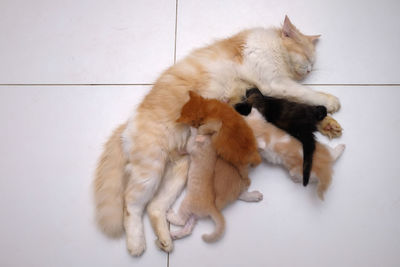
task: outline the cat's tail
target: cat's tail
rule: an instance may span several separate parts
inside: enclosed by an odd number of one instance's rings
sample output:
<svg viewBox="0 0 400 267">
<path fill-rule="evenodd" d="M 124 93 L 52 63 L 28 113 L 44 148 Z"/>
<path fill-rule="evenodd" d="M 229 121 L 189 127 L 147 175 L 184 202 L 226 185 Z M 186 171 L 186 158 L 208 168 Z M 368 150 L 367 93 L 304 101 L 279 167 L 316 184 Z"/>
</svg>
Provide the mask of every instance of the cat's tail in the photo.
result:
<svg viewBox="0 0 400 267">
<path fill-rule="evenodd" d="M 223 235 L 225 228 L 225 220 L 221 212 L 214 207 L 212 211 L 211 210 L 210 215 L 215 224 L 215 229 L 213 233 L 209 234 L 204 234 L 202 237 L 204 241 L 210 243 L 210 242 L 214 242 L 221 238 L 222 234 Z"/>
<path fill-rule="evenodd" d="M 95 175 L 94 186 L 94 198 L 96 209 L 96 220 L 99 227 L 107 236 L 115 238 L 121 236 L 124 231 L 123 224 L 124 202 L 123 193 L 125 189 L 125 168 L 127 163 L 127 159 L 124 154 L 122 144 L 122 133 L 126 127 L 124 123 L 116 129 L 105 145 L 104 150 L 99 160 Z"/>
<path fill-rule="evenodd" d="M 313 134 L 306 134 L 308 135 L 304 136 L 300 139 L 302 143 L 303 147 L 303 186 L 307 186 L 309 182 L 310 175 L 312 166 L 313 155 L 315 150 L 315 138 Z"/>
</svg>

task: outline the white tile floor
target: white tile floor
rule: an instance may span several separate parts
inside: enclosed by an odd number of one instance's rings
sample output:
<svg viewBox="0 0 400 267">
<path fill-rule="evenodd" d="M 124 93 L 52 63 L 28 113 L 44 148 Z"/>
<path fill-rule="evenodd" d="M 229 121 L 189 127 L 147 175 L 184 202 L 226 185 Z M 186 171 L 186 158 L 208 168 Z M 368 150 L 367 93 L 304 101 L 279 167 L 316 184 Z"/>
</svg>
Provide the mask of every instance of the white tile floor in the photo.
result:
<svg viewBox="0 0 400 267">
<path fill-rule="evenodd" d="M 1 0 L 0 5 L 0 121 L 2 126 L 0 132 L 0 266 L 169 266 L 173 267 L 236 266 L 400 266 L 400 166 L 398 162 L 400 119 L 400 81 L 399 68 L 400 27 L 397 14 L 400 9 L 400 2 L 393 0 L 369 1 L 344 1 L 236 0 L 214 1 L 173 0 L 99 1 Z M 342 108 L 335 116 L 345 129 L 343 137 L 330 142 L 319 135 L 320 140 L 331 144 L 346 143 L 347 150 L 335 166 L 335 178 L 322 204 L 315 196 L 315 188 L 292 183 L 282 169 L 265 164 L 252 172 L 253 187 L 265 193 L 262 203 L 236 203 L 225 210 L 227 229 L 224 239 L 213 245 L 205 244 L 200 237 L 202 233 L 211 231 L 213 225 L 207 221 L 200 222 L 191 237 L 175 242 L 175 252 L 168 255 L 158 250 L 153 241 L 155 237 L 146 218 L 147 251 L 140 259 L 128 256 L 123 240 L 109 241 L 93 225 L 93 208 L 90 194 L 93 171 L 103 143 L 114 128 L 126 119 L 161 71 L 196 47 L 250 26 L 279 25 L 286 13 L 304 33 L 323 35 L 318 47 L 318 61 L 315 70 L 306 82 L 316 89 L 330 92 L 341 98 Z"/>
</svg>

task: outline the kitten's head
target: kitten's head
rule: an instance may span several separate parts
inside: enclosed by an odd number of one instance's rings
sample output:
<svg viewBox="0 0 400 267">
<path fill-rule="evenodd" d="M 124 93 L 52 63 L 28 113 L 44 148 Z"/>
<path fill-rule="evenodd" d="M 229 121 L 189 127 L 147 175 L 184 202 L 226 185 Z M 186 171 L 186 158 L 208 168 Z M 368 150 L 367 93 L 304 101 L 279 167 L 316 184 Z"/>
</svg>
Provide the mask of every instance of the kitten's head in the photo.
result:
<svg viewBox="0 0 400 267">
<path fill-rule="evenodd" d="M 318 39 L 321 35 L 311 35 L 311 36 L 302 34 L 290 21 L 286 15 L 282 28 L 280 32 L 283 45 L 287 51 L 287 58 L 289 67 L 294 79 L 300 80 L 306 77 L 311 71 L 315 61 L 315 44 Z"/>
<path fill-rule="evenodd" d="M 204 98 L 203 98 L 198 94 L 193 91 L 189 91 L 190 100 L 183 106 L 181 111 L 181 115 L 177 120 L 176 122 L 180 123 L 184 123 L 197 128 L 202 124 L 205 118 Z"/>
</svg>

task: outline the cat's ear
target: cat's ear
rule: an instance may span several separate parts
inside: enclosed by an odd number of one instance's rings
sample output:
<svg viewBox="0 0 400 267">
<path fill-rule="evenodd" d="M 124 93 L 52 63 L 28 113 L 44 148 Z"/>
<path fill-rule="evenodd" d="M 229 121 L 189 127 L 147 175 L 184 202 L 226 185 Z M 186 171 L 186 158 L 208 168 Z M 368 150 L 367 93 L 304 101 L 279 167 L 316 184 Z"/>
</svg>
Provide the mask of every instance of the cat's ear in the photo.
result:
<svg viewBox="0 0 400 267">
<path fill-rule="evenodd" d="M 201 96 L 198 94 L 194 91 L 190 90 L 189 93 L 190 98 L 198 98 Z"/>
<path fill-rule="evenodd" d="M 307 37 L 313 44 L 317 44 L 316 43 L 319 39 L 321 35 L 308 35 Z"/>
<path fill-rule="evenodd" d="M 291 38 L 295 38 L 297 34 L 297 30 L 293 24 L 292 24 L 287 15 L 286 14 L 284 21 L 284 23 L 282 27 L 282 37 Z"/>
</svg>

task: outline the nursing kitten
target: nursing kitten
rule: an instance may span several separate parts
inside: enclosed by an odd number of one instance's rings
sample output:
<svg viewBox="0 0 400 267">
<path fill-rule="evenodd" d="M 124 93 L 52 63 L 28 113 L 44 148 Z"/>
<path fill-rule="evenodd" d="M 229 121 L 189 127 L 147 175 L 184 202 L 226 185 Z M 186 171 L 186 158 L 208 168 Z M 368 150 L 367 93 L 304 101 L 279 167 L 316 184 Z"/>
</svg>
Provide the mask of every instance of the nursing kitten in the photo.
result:
<svg viewBox="0 0 400 267">
<path fill-rule="evenodd" d="M 243 179 L 248 179 L 247 172 L 249 165 L 256 166 L 262 161 L 257 149 L 257 144 L 251 129 L 244 120 L 230 105 L 215 99 L 207 99 L 202 97 L 193 91 L 189 91 L 190 100 L 182 107 L 181 115 L 176 122 L 188 124 L 193 127 L 199 128 L 199 134 L 211 134 L 215 132 L 212 136 L 212 143 L 218 155 L 219 156 L 233 165 L 238 169 Z"/>
<path fill-rule="evenodd" d="M 287 100 L 265 96 L 256 88 L 252 88 L 246 92 L 246 100 L 234 106 L 236 110 L 243 115 L 247 115 L 250 111 L 252 107 L 257 108 L 267 121 L 286 131 L 290 134 L 298 139 L 302 143 L 303 151 L 303 185 L 306 186 L 308 184 L 312 165 L 313 155 L 315 148 L 315 139 L 314 132 L 317 131 L 317 124 L 327 116 L 327 109 L 323 106 L 313 106 L 305 104 L 293 102 Z"/>
<path fill-rule="evenodd" d="M 300 182 L 302 177 L 302 166 L 303 156 L 301 144 L 297 139 L 292 137 L 284 131 L 276 127 L 272 124 L 266 121 L 257 109 L 253 108 L 248 116 L 244 117 L 246 121 L 252 129 L 257 139 L 262 157 L 271 163 L 283 165 L 289 172 L 294 181 Z M 318 186 L 317 190 L 319 198 L 322 200 L 324 199 L 324 194 L 331 182 L 333 170 L 332 169 L 332 165 L 345 149 L 345 145 L 342 144 L 337 146 L 333 149 L 316 141 L 316 147 L 313 158 L 313 163 L 311 171 L 311 182 L 318 182 Z"/>
<path fill-rule="evenodd" d="M 242 179 L 235 167 L 218 157 L 216 152 L 213 147 L 210 135 L 197 135 L 197 129 L 192 127 L 191 130 L 191 136 L 188 141 L 186 149 L 190 156 L 190 165 L 188 175 L 187 189 L 185 197 L 181 204 L 177 214 L 171 210 L 167 213 L 167 220 L 175 225 L 184 226 L 179 230 L 171 233 L 172 239 L 179 239 L 191 234 L 196 223 L 197 219 L 210 216 L 215 224 L 215 229 L 213 233 L 201 236 L 205 242 L 216 242 L 222 235 L 225 228 L 225 222 L 221 209 L 231 202 L 239 198 L 248 201 L 260 201 L 262 198 L 262 194 L 256 191 L 247 193 L 247 189 L 250 184 L 250 179 Z"/>
<path fill-rule="evenodd" d="M 173 246 L 165 216 L 166 212 L 184 187 L 189 164 L 187 156 L 172 158 L 171 154 L 184 149 L 189 134 L 187 126 L 176 122 L 182 107 L 188 100 L 188 91 L 195 89 L 201 96 L 236 103 L 247 89 L 256 86 L 264 93 L 276 97 L 287 98 L 310 104 L 327 106 L 329 113 L 339 109 L 340 104 L 337 98 L 331 95 L 315 91 L 297 82 L 305 77 L 311 71 L 315 57 L 315 48 L 314 43 L 318 36 L 308 36 L 301 33 L 286 17 L 282 27 L 278 28 L 252 28 L 194 51 L 162 73 L 149 92 L 127 122 L 123 130 L 114 132 L 104 149 L 97 167 L 94 188 L 97 223 L 104 233 L 110 236 L 120 236 L 125 229 L 128 252 L 135 256 L 141 255 L 146 247 L 142 217 L 146 206 L 154 230 L 158 239 L 157 244 L 160 248 L 168 252 L 172 250 Z"/>
</svg>

